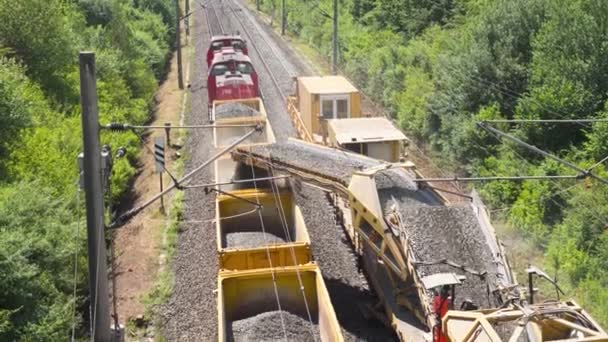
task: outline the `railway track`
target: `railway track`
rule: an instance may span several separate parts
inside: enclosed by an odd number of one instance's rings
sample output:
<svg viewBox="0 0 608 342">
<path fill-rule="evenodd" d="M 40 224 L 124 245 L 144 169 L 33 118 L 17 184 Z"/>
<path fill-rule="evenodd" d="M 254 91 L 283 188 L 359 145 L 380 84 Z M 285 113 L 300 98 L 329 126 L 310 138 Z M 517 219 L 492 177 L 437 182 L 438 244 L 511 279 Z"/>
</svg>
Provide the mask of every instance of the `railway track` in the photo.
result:
<svg viewBox="0 0 608 342">
<path fill-rule="evenodd" d="M 225 32 L 224 27 L 221 22 L 217 14 L 215 7 L 213 3 L 209 3 L 205 6 L 205 10 L 207 19 L 208 31 L 211 36 L 224 34 Z"/>
<path fill-rule="evenodd" d="M 268 62 L 269 59 L 278 61 L 282 69 L 287 75 L 287 79 L 290 80 L 296 75 L 293 75 L 275 50 L 273 46 L 269 43 L 255 23 L 252 22 L 250 18 L 242 14 L 242 10 L 246 10 L 237 2 L 233 2 L 235 7 L 229 5 L 230 12 L 239 24 L 245 34 L 252 43 L 254 38 L 250 30 L 244 25 L 243 20 L 247 20 L 255 30 L 259 39 L 256 40 L 257 43 L 261 42 L 265 45 L 263 49 L 260 48 L 258 44 L 249 44 L 255 51 L 260 58 L 261 62 L 271 79 L 273 84 L 281 96 L 281 97 L 285 102 L 288 94 L 285 90 L 283 85 L 278 81 L 277 72 L 271 68 Z M 264 54 L 261 52 L 263 51 L 268 52 Z M 282 78 L 285 78 L 284 74 Z"/>
</svg>

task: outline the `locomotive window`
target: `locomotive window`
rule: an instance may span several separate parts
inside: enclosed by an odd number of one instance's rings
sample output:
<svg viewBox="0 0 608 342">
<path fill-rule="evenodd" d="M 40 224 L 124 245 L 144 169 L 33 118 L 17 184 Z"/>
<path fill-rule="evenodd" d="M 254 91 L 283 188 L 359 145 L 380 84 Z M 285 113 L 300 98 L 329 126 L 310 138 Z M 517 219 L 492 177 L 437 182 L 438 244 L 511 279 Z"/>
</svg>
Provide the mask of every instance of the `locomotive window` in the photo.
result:
<svg viewBox="0 0 608 342">
<path fill-rule="evenodd" d="M 250 63 L 240 62 L 242 63 L 237 63 L 236 68 L 237 71 L 243 74 L 252 74 L 253 72 L 253 68 L 251 64 Z"/>
<path fill-rule="evenodd" d="M 216 41 L 218 42 L 213 42 L 212 45 L 212 49 L 215 50 L 220 50 L 224 45 L 222 41 Z"/>
<path fill-rule="evenodd" d="M 222 75 L 229 71 L 228 66 L 227 66 L 223 64 L 218 64 L 214 65 L 211 71 L 211 75 L 215 76 Z"/>
<path fill-rule="evenodd" d="M 233 46 L 235 50 L 242 50 L 244 46 L 243 42 L 239 41 L 232 41 L 232 46 Z"/>
</svg>

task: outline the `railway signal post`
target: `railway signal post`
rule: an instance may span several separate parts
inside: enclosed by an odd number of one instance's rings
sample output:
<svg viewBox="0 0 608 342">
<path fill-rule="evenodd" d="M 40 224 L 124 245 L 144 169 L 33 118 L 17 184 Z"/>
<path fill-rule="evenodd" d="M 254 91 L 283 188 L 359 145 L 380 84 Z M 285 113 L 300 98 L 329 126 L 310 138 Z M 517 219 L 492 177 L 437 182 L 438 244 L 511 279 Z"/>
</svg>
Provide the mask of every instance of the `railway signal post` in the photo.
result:
<svg viewBox="0 0 608 342">
<path fill-rule="evenodd" d="M 81 52 L 79 57 L 80 63 L 80 77 L 83 141 L 84 156 L 83 161 L 83 174 L 86 204 L 89 279 L 90 293 L 90 306 L 92 333 L 93 341 L 111 342 L 106 255 L 106 250 L 104 234 L 104 216 L 101 162 L 96 84 L 95 75 L 95 55 L 91 52 Z"/>
<path fill-rule="evenodd" d="M 162 137 L 156 137 L 154 145 L 154 152 L 156 169 L 155 171 L 159 174 L 160 182 L 160 192 L 163 193 L 163 172 L 165 168 L 165 139 Z M 160 197 L 161 212 L 165 213 L 164 200 L 163 196 Z"/>
</svg>

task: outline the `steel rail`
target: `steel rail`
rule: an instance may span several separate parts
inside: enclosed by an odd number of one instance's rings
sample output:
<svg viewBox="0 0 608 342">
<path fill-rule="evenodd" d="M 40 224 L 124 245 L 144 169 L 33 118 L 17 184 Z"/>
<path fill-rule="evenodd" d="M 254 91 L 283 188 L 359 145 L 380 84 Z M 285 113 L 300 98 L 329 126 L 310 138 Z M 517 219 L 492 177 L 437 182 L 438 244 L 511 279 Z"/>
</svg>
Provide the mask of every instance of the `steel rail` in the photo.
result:
<svg viewBox="0 0 608 342">
<path fill-rule="evenodd" d="M 282 89 L 280 85 L 268 64 L 266 60 L 263 56 L 258 47 L 257 44 L 253 44 L 253 38 L 237 14 L 235 9 L 231 6 L 229 6 L 232 13 L 237 20 L 236 20 L 240 25 L 247 36 L 250 42 L 252 42 L 250 45 L 256 52 L 260 58 L 263 65 L 280 95 L 285 102 L 287 100 L 287 96 Z M 262 41 L 268 46 L 272 53 L 281 64 L 284 70 L 291 76 L 291 74 L 278 56 L 274 50 L 261 33 L 260 33 L 258 28 L 252 23 L 252 26 L 254 26 L 260 36 Z M 241 11 L 244 9 L 240 8 L 238 9 Z M 251 22 L 249 18 L 246 19 Z"/>
</svg>

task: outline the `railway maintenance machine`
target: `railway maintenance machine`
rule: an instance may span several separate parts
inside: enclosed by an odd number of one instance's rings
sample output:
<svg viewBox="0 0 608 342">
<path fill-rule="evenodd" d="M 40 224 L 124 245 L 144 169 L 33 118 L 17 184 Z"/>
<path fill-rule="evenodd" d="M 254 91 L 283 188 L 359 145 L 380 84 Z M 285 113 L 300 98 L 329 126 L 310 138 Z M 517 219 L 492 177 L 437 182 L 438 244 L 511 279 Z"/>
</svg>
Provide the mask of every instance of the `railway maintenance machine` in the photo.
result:
<svg viewBox="0 0 608 342">
<path fill-rule="evenodd" d="M 288 112 L 300 139 L 305 141 L 348 150 L 374 158 L 396 163 L 401 159 L 408 141 L 407 137 L 386 118 L 363 115 L 361 108 L 361 93 L 348 80 L 341 76 L 316 76 L 312 77 L 296 77 L 296 93 L 288 98 Z"/>
<path fill-rule="evenodd" d="M 260 168 L 269 168 L 326 189 L 344 201 L 343 213 L 348 219 L 344 227 L 379 299 L 378 305 L 369 308 L 369 312 L 391 327 L 402 341 L 550 341 L 567 340 L 590 341 L 608 341 L 608 335 L 588 314 L 572 301 L 533 303 L 534 286 L 530 284 L 532 296 L 517 284 L 506 257 L 490 223 L 488 214 L 477 194 L 471 193 L 472 202 L 465 205 L 451 205 L 422 183 L 412 182 L 418 175 L 410 170 L 413 165 L 387 163 L 360 155 L 297 140 L 289 142 L 238 148 L 231 155 L 235 161 Z M 445 289 L 450 299 L 445 311 L 436 301 Z M 529 270 L 530 277 L 541 272 Z"/>
</svg>

